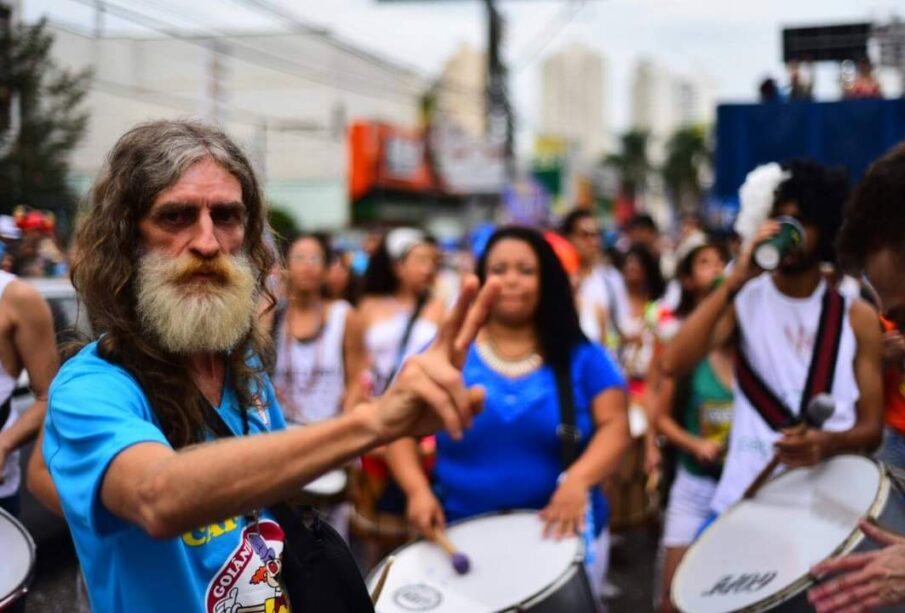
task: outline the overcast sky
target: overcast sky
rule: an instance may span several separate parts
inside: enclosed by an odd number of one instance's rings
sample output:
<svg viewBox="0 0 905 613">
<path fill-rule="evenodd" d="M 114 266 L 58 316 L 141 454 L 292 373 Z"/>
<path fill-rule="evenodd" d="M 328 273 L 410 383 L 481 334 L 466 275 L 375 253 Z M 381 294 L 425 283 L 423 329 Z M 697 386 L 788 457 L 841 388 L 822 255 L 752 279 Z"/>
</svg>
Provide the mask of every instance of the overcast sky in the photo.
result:
<svg viewBox="0 0 905 613">
<path fill-rule="evenodd" d="M 608 122 L 615 131 L 627 127 L 631 70 L 640 57 L 650 58 L 680 73 L 702 73 L 712 80 L 720 100 L 753 100 L 758 82 L 767 74 L 782 78 L 780 31 L 783 26 L 862 21 L 887 21 L 894 13 L 905 19 L 904 0 L 585 0 L 504 0 L 498 3 L 507 20 L 505 51 L 513 69 L 512 91 L 524 128 L 536 124 L 539 104 L 539 65 L 547 55 L 576 40 L 591 45 L 606 57 L 608 69 L 606 88 L 610 109 Z M 447 58 L 464 42 L 483 47 L 486 35 L 483 2 L 471 0 L 377 2 L 373 0 L 265 0 L 282 7 L 303 21 L 327 28 L 342 39 L 412 67 L 426 75 L 436 75 Z M 254 0 L 115 0 L 120 4 L 184 26 L 261 30 L 282 28 L 282 22 L 254 9 Z M 92 27 L 94 11 L 80 0 L 22 0 L 26 21 L 47 15 L 56 21 Z M 837 90 L 834 71 L 830 67 L 818 74 L 818 94 L 833 96 Z M 110 17 L 105 23 L 109 32 L 141 31 L 136 25 Z"/>
</svg>

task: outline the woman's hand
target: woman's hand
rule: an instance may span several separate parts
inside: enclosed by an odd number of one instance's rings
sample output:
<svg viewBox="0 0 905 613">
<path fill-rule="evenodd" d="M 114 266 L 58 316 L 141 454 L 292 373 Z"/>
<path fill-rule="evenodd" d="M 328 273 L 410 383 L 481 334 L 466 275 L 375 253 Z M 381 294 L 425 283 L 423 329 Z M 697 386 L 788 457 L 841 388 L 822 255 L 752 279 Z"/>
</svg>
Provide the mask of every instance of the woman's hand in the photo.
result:
<svg viewBox="0 0 905 613">
<path fill-rule="evenodd" d="M 699 438 L 691 451 L 697 461 L 703 464 L 716 464 L 720 458 L 725 449 L 723 444 L 703 438 Z"/>
<path fill-rule="evenodd" d="M 541 517 L 545 522 L 544 537 L 552 536 L 558 540 L 564 537 L 570 537 L 580 533 L 584 530 L 588 501 L 588 488 L 567 474 L 560 483 L 547 506 L 539 512 Z"/>
<path fill-rule="evenodd" d="M 438 500 L 429 489 L 423 489 L 407 499 L 407 517 L 410 524 L 425 538 L 432 539 L 436 527 L 445 528 L 445 515 Z"/>
</svg>

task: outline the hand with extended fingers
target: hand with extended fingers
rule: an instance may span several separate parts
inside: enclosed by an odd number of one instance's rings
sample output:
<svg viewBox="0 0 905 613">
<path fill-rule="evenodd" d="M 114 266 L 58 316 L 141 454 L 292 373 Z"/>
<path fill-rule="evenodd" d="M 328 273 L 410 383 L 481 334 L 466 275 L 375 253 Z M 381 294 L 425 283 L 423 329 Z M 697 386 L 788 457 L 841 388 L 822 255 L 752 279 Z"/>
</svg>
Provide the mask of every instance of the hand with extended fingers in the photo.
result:
<svg viewBox="0 0 905 613">
<path fill-rule="evenodd" d="M 491 278 L 479 291 L 477 277 L 471 276 L 465 280 L 457 303 L 440 328 L 437 337 L 426 350 L 406 360 L 397 376 L 383 395 L 376 400 L 375 425 L 381 442 L 388 442 L 404 436 L 420 437 L 444 429 L 456 440 L 460 439 L 465 429 L 471 426 L 473 417 L 483 408 L 484 390 L 479 387 L 466 388 L 461 371 L 468 349 L 486 320 L 492 303 L 499 290 L 499 283 Z"/>
<path fill-rule="evenodd" d="M 858 526 L 870 539 L 881 545 L 881 549 L 864 553 L 858 553 L 831 559 L 817 565 L 810 571 L 814 576 L 821 577 L 829 575 L 842 574 L 810 590 L 807 596 L 818 613 L 853 613 L 873 610 L 878 608 L 905 604 L 905 537 L 884 530 L 863 519 Z"/>
</svg>

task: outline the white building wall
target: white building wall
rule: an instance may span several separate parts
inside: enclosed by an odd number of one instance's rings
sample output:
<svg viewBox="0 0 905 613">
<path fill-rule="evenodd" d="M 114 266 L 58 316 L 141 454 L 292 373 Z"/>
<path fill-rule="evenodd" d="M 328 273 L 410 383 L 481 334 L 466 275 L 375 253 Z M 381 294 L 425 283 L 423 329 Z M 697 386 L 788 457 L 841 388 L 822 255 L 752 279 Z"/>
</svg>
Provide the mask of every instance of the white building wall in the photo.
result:
<svg viewBox="0 0 905 613">
<path fill-rule="evenodd" d="M 547 135 L 563 137 L 575 146 L 580 155 L 588 160 L 598 160 L 606 150 L 606 139 L 608 130 L 607 111 L 604 95 L 606 72 L 605 62 L 601 55 L 586 45 L 575 44 L 547 58 L 542 67 L 541 102 L 541 132 Z"/>
<path fill-rule="evenodd" d="M 419 75 L 377 59 L 364 52 L 316 34 L 305 33 L 248 35 L 217 39 L 133 38 L 96 38 L 59 26 L 53 26 L 56 42 L 53 52 L 59 64 L 75 69 L 92 67 L 95 79 L 85 102 L 91 117 L 86 136 L 72 156 L 73 184 L 85 188 L 100 168 L 104 156 L 123 133 L 139 122 L 165 118 L 217 119 L 221 126 L 242 145 L 260 170 L 269 199 L 291 214 L 305 228 L 340 228 L 348 223 L 350 216 L 346 187 L 348 157 L 345 124 L 352 119 L 377 119 L 408 126 L 417 125 L 422 82 Z"/>
</svg>

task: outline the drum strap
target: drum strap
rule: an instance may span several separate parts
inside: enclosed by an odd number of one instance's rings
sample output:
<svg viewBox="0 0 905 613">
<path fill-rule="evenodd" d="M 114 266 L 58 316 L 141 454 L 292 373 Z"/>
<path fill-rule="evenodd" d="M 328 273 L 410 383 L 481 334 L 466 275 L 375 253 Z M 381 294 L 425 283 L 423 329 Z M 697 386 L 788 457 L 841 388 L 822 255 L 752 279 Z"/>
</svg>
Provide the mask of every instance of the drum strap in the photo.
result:
<svg viewBox="0 0 905 613">
<path fill-rule="evenodd" d="M 820 318 L 806 382 L 797 418 L 792 412 L 765 383 L 751 365 L 741 347 L 741 343 L 737 343 L 736 362 L 736 374 L 740 389 L 770 428 L 776 431 L 793 425 L 801 420 L 808 421 L 807 407 L 812 398 L 821 393 L 829 393 L 833 385 L 836 362 L 840 345 L 845 308 L 844 298 L 834 289 L 828 288 L 824 295 Z"/>
<path fill-rule="evenodd" d="M 560 452 L 562 465 L 564 471 L 578 458 L 579 444 L 581 440 L 581 433 L 576 424 L 574 397 L 574 391 L 571 378 L 570 367 L 567 363 L 566 365 L 554 368 L 560 414 L 560 423 L 557 428 L 557 437 L 560 443 Z"/>
</svg>

